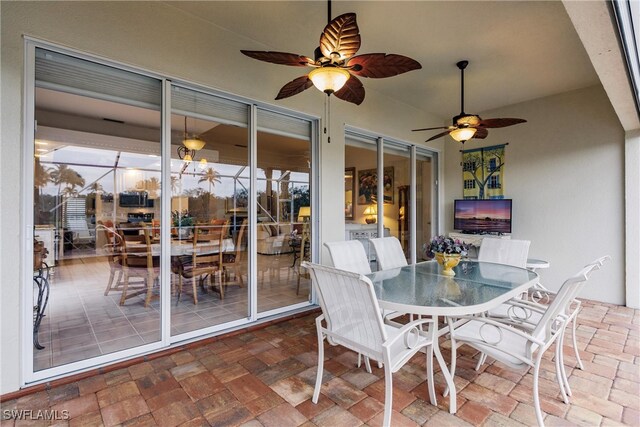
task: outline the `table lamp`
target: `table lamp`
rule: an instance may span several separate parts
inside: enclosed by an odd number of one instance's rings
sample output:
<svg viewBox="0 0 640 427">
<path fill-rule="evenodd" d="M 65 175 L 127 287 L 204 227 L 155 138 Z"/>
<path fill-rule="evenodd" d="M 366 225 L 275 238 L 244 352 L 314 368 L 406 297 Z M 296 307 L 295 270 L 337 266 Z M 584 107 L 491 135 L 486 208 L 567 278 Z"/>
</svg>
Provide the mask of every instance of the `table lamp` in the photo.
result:
<svg viewBox="0 0 640 427">
<path fill-rule="evenodd" d="M 311 215 L 311 213 L 310 206 L 301 206 L 299 210 L 298 217 L 298 222 L 304 222 L 308 221 Z"/>
<path fill-rule="evenodd" d="M 368 206 L 367 206 L 363 213 L 365 217 L 365 222 L 368 224 L 375 224 L 377 220 L 377 206 L 373 204 Z"/>
</svg>

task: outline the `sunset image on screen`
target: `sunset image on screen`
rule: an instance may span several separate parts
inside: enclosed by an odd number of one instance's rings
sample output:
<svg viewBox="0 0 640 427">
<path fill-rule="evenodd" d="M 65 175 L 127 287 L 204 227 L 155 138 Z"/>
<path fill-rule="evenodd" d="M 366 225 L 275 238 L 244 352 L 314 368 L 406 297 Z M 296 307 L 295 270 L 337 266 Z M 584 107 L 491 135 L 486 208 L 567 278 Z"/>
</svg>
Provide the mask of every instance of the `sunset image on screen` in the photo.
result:
<svg viewBox="0 0 640 427">
<path fill-rule="evenodd" d="M 503 200 L 455 200 L 454 229 L 470 232 L 479 233 L 485 232 L 490 233 L 511 233 L 511 200 L 507 199 Z"/>
</svg>

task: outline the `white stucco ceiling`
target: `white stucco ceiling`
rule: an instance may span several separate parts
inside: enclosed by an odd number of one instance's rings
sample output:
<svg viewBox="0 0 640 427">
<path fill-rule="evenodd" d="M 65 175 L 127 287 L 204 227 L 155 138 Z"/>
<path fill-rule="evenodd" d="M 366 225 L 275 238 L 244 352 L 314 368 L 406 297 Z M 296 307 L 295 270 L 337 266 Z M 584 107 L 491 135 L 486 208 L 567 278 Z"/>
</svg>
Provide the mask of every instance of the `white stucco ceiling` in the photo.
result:
<svg viewBox="0 0 640 427">
<path fill-rule="evenodd" d="M 447 118 L 459 113 L 459 72 L 454 63 L 467 58 L 470 64 L 465 75 L 465 109 L 469 114 L 598 84 L 599 80 L 561 1 L 469 1 L 332 1 L 332 17 L 348 12 L 356 12 L 362 40 L 361 53 L 397 53 L 412 57 L 422 64 L 423 69 L 387 79 L 363 79 L 366 91 L 378 91 L 397 98 L 417 108 Z M 314 1 L 245 1 L 215 2 L 168 2 L 176 11 L 190 14 L 209 24 L 219 26 L 246 40 L 246 49 L 283 51 L 312 56 L 322 30 L 327 22 L 327 3 Z M 283 84 L 305 72 L 300 68 L 275 65 L 246 58 L 246 66 L 260 68 L 266 73 L 279 73 Z M 279 89 L 273 86 L 274 98 Z"/>
</svg>

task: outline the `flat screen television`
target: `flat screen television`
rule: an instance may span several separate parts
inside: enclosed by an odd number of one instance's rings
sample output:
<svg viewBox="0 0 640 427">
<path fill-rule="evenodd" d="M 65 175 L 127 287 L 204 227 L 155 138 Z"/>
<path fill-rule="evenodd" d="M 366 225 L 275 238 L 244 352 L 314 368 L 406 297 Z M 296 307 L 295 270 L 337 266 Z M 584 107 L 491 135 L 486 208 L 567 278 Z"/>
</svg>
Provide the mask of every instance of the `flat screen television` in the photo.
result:
<svg viewBox="0 0 640 427">
<path fill-rule="evenodd" d="M 454 229 L 468 233 L 481 234 L 485 233 L 490 234 L 498 234 L 511 233 L 512 227 L 512 199 L 486 199 L 484 200 L 454 200 Z"/>
<path fill-rule="evenodd" d="M 119 207 L 153 207 L 154 203 L 153 199 L 148 199 L 148 193 L 144 191 L 139 192 L 123 192 L 119 194 Z"/>
</svg>

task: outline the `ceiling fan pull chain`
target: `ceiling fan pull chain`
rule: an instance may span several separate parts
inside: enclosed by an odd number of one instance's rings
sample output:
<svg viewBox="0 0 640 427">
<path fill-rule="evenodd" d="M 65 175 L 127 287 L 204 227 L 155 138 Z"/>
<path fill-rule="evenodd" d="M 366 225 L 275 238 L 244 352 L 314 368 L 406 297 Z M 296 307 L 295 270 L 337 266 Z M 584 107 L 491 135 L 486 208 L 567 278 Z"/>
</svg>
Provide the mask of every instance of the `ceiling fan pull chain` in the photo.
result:
<svg viewBox="0 0 640 427">
<path fill-rule="evenodd" d="M 327 135 L 327 142 L 331 144 L 331 136 L 330 132 L 331 120 L 331 108 L 330 106 L 331 102 L 330 98 L 332 98 L 328 95 L 326 96 L 324 105 L 325 109 L 324 114 L 325 119 L 324 130 L 324 134 Z"/>
</svg>

